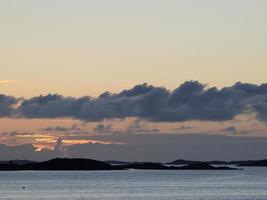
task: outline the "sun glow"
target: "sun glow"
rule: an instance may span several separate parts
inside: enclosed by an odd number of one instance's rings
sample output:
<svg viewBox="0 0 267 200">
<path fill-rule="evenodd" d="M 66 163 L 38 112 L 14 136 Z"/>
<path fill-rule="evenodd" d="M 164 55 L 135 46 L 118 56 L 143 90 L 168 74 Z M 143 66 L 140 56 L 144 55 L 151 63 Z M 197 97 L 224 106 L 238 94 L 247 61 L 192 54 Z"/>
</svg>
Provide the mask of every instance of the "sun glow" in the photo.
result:
<svg viewBox="0 0 267 200">
<path fill-rule="evenodd" d="M 16 83 L 16 81 L 14 80 L 0 80 L 0 84 L 12 83 Z"/>
</svg>

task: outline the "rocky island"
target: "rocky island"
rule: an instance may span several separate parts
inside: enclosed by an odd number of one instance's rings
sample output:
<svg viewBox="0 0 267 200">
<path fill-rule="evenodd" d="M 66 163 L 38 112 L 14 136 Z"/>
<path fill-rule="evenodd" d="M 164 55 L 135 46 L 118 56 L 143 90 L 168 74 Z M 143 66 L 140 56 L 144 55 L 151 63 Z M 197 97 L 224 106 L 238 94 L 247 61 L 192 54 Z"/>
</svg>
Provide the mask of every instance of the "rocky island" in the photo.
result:
<svg viewBox="0 0 267 200">
<path fill-rule="evenodd" d="M 58 158 L 47 161 L 41 162 L 35 162 L 23 164 L 18 164 L 11 161 L 6 163 L 0 163 L 0 171 L 28 170 L 126 170 L 130 169 L 151 170 L 235 170 L 238 168 L 232 168 L 224 166 L 225 167 L 215 167 L 207 163 L 203 163 L 199 162 L 186 165 L 182 166 L 169 166 L 159 163 L 151 163 L 147 162 L 141 163 L 134 163 L 118 165 L 113 165 L 100 161 L 88 159 L 74 158 L 75 159 L 63 158 Z"/>
</svg>

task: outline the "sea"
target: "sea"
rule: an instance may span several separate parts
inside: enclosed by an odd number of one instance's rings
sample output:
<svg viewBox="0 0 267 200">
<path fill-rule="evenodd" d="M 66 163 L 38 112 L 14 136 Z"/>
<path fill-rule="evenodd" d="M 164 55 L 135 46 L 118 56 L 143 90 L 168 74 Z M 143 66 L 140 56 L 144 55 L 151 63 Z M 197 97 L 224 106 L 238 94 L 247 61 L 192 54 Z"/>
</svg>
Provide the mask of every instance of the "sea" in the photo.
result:
<svg viewBox="0 0 267 200">
<path fill-rule="evenodd" d="M 116 171 L 24 171 L 0 172 L 0 200 L 267 200 L 267 168 L 261 167 L 244 167 L 244 170 L 224 171 L 203 171 L 176 171 L 154 170 L 138 170 Z"/>
</svg>

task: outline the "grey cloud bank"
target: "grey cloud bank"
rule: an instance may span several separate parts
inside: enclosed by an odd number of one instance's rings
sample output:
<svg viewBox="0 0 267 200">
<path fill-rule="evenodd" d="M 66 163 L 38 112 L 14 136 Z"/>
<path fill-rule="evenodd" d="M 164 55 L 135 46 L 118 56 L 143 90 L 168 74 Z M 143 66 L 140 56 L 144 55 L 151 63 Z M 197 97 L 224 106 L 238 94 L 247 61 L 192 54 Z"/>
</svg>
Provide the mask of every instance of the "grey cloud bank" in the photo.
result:
<svg viewBox="0 0 267 200">
<path fill-rule="evenodd" d="M 237 137 L 221 135 L 195 134 L 124 134 L 104 135 L 82 137 L 80 136 L 75 137 L 71 137 L 68 139 L 88 139 L 102 141 L 111 141 L 124 144 L 103 144 L 97 143 L 77 144 L 65 147 L 65 153 L 58 151 L 59 147 L 64 144 L 64 140 L 68 137 L 63 138 L 63 144 L 60 138 L 56 144 L 54 150 L 44 150 L 37 152 L 32 145 L 8 146 L 0 143 L 0 156 L 1 160 L 19 159 L 40 160 L 45 160 L 57 157 L 62 157 L 64 156 L 76 158 L 88 158 L 100 160 L 113 160 L 136 161 L 145 161 L 168 162 L 176 159 L 205 160 L 255 160 L 267 158 L 267 150 L 266 152 L 267 141 L 267 137 Z"/>
<path fill-rule="evenodd" d="M 37 161 L 42 160 L 46 160 L 57 157 L 62 157 L 63 155 L 61 152 L 57 151 L 48 150 L 36 151 L 36 149 L 33 145 L 29 144 L 20 145 L 14 146 L 8 146 L 4 144 L 0 144 L 0 156 L 1 160 L 7 160 L 24 159 L 35 160 Z"/>
<path fill-rule="evenodd" d="M 70 146 L 67 150 L 67 154 L 72 157 L 81 157 L 98 159 L 109 160 L 111 159 L 129 161 L 150 161 L 165 162 L 181 158 L 196 160 L 231 160 L 262 159 L 267 157 L 266 147 L 267 143 L 267 138 L 263 137 L 233 137 L 233 136 L 201 134 L 134 134 L 100 135 L 89 138 L 94 140 L 115 141 L 119 143 L 124 143 L 125 145 L 112 144 L 108 145 L 87 143 L 89 144 L 79 144 Z"/>
<path fill-rule="evenodd" d="M 0 117 L 10 117 L 12 116 L 14 111 L 14 107 L 12 106 L 14 106 L 18 103 L 19 99 L 16 98 L 11 96 L 7 96 L 2 94 L 0 94 Z"/>
<path fill-rule="evenodd" d="M 66 97 L 56 94 L 50 94 L 43 96 L 34 97 L 29 99 L 20 99 L 4 95 L 0 95 L 0 117 L 7 117 L 36 118 L 72 118 L 87 121 L 101 121 L 105 119 L 123 119 L 129 117 L 135 117 L 150 121 L 167 122 L 176 122 L 192 120 L 213 121 L 223 121 L 233 119 L 235 116 L 246 113 L 255 113 L 258 120 L 267 121 L 267 84 L 257 85 L 239 82 L 232 86 L 219 89 L 215 87 L 208 88 L 203 84 L 196 81 L 188 81 L 179 86 L 176 90 L 170 91 L 163 87 L 156 87 L 145 84 L 138 85 L 128 90 L 124 90 L 120 93 L 114 94 L 106 92 L 96 98 L 85 96 L 80 98 Z M 18 101 L 20 103 L 17 107 Z"/>
</svg>

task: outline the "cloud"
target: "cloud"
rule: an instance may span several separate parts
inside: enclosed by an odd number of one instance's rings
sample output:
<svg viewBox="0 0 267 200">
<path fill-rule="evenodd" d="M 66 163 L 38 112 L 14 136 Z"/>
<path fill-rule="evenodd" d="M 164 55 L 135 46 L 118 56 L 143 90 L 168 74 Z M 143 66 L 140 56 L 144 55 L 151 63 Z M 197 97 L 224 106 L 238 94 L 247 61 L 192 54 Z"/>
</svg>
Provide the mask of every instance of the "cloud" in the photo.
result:
<svg viewBox="0 0 267 200">
<path fill-rule="evenodd" d="M 85 97 L 77 98 L 65 97 L 56 94 L 54 95 L 50 94 L 46 96 L 40 96 L 24 100 L 18 110 L 20 116 L 28 118 L 47 118 L 70 117 L 87 121 L 100 121 L 104 119 L 120 118 L 121 119 L 128 117 L 148 117 L 152 116 L 158 112 L 158 109 L 163 102 L 163 97 L 167 96 L 167 90 L 162 88 L 156 88 L 145 85 L 137 86 L 131 90 L 126 91 L 126 90 L 118 94 L 105 94 L 101 95 L 97 98 Z"/>
<path fill-rule="evenodd" d="M 63 144 L 62 139 L 60 136 L 57 140 L 55 145 L 53 151 L 57 151 L 56 152 L 61 150 L 62 144 Z"/>
<path fill-rule="evenodd" d="M 237 132 L 237 131 L 236 127 L 232 126 L 231 126 L 224 128 L 219 131 L 223 132 Z"/>
<path fill-rule="evenodd" d="M 181 126 L 174 129 L 172 130 L 188 130 L 193 128 L 190 126 L 181 125 Z"/>
<path fill-rule="evenodd" d="M 77 126 L 79 125 L 75 124 L 74 124 L 70 127 L 60 126 L 52 127 L 48 127 L 41 129 L 42 131 L 49 132 L 64 132 L 75 131 L 79 131 L 79 132 L 83 130 Z"/>
<path fill-rule="evenodd" d="M 96 98 L 86 96 L 78 98 L 70 97 L 66 97 L 56 94 L 50 94 L 21 100 L 19 105 L 15 110 L 13 107 L 18 101 L 16 98 L 3 95 L 0 98 L 0 116 L 4 116 L 28 118 L 70 118 L 77 119 L 88 122 L 98 122 L 107 119 L 122 119 L 130 117 L 135 117 L 143 120 L 161 122 L 180 122 L 192 120 L 209 121 L 224 121 L 233 119 L 240 114 L 255 113 L 257 118 L 263 121 L 267 121 L 267 84 L 258 85 L 243 83 L 239 82 L 232 86 L 219 89 L 215 87 L 208 88 L 207 86 L 196 81 L 187 81 L 174 90 L 170 91 L 163 87 L 157 87 L 146 84 L 137 85 L 131 89 L 114 94 L 106 92 Z"/>
<path fill-rule="evenodd" d="M 0 94 L 0 117 L 12 117 L 14 115 L 15 111 L 15 107 L 17 104 L 19 100 L 19 99 L 16 98 L 11 96 L 7 96 L 2 94 Z"/>
<path fill-rule="evenodd" d="M 9 132 L 4 132 L 0 134 L 3 136 L 12 136 L 10 137 L 14 136 L 18 136 L 29 135 L 34 135 L 34 133 L 25 132 L 11 131 Z"/>
<path fill-rule="evenodd" d="M 93 130 L 93 132 L 100 133 L 112 133 L 113 132 L 113 128 L 112 125 L 108 124 L 107 125 L 103 124 L 98 124 Z"/>
<path fill-rule="evenodd" d="M 139 119 L 134 120 L 131 124 L 130 124 L 125 132 L 128 133 L 156 133 L 160 131 L 156 128 L 147 128 L 145 122 Z"/>
<path fill-rule="evenodd" d="M 61 146 L 62 144 L 60 138 L 56 144 L 54 150 L 45 149 L 37 152 L 36 149 L 33 145 L 29 144 L 13 146 L 8 146 L 4 144 L 0 144 L 0 159 L 3 160 L 26 159 L 31 160 L 47 160 L 53 158 L 66 156 L 71 157 L 88 158 L 100 160 L 114 160 L 137 161 L 158 161 L 156 162 L 169 161 L 179 159 L 202 160 L 212 160 L 216 159 L 223 160 L 237 160 L 262 159 L 267 157 L 267 153 L 266 149 L 267 141 L 267 137 L 250 137 L 242 136 L 236 137 L 224 135 L 194 134 L 166 134 L 107 134 L 109 135 L 100 134 L 92 136 L 86 136 L 75 139 L 78 140 L 101 141 L 99 142 L 89 142 L 85 144 L 64 145 L 64 151 L 60 151 Z M 70 140 L 75 140 L 74 137 L 69 137 Z M 103 142 L 105 141 L 113 141 L 111 142 Z M 68 140 L 63 139 L 64 142 Z"/>
<path fill-rule="evenodd" d="M 37 151 L 36 152 L 36 148 L 33 145 L 29 144 L 20 145 L 14 146 L 9 146 L 4 144 L 0 144 L 0 156 L 1 160 L 7 160 L 24 159 L 40 161 L 51 159 L 57 157 L 62 157 L 63 155 L 62 153 L 58 151 L 54 151 L 46 149 L 45 150 Z"/>
<path fill-rule="evenodd" d="M 267 137 L 248 137 L 242 136 L 236 137 L 224 135 L 194 134 L 166 134 L 126 134 L 104 135 L 99 135 L 87 138 L 94 140 L 114 141 L 125 144 L 124 145 L 110 144 L 78 144 L 70 146 L 66 150 L 67 155 L 71 157 L 78 157 L 91 158 L 101 160 L 113 160 L 136 161 L 157 161 L 155 162 L 169 161 L 179 159 L 202 160 L 237 160 L 258 159 L 262 159 L 267 157 L 266 147 L 267 143 Z"/>
</svg>

